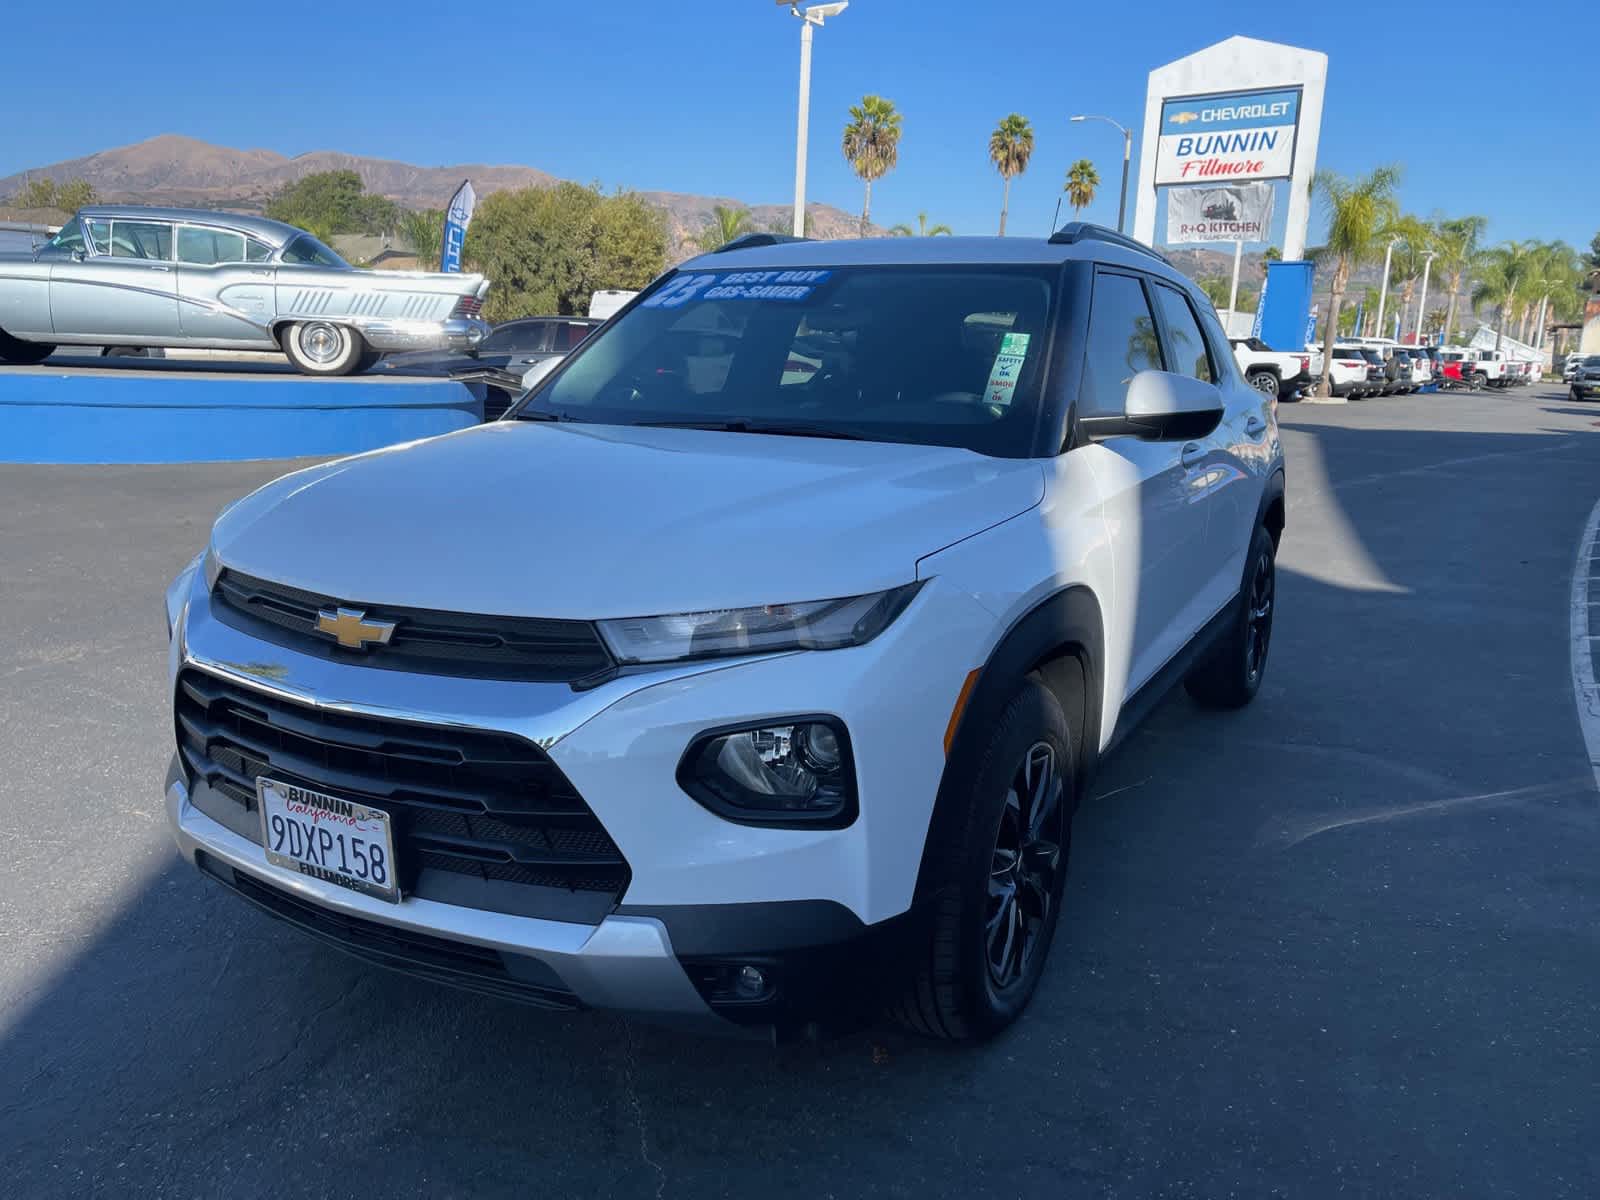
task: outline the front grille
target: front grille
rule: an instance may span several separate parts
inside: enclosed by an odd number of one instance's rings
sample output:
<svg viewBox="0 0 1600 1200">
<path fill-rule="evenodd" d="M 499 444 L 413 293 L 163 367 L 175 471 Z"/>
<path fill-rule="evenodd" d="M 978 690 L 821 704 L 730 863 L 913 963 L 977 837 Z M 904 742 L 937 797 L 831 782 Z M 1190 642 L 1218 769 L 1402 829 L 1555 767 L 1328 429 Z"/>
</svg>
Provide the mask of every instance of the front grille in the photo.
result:
<svg viewBox="0 0 1600 1200">
<path fill-rule="evenodd" d="M 202 871 L 274 917 L 369 962 L 458 987 L 546 1007 L 568 1009 L 580 1007 L 575 996 L 549 967 L 530 956 L 510 955 L 469 943 L 457 942 L 341 913 L 306 902 L 262 883 L 199 850 L 196 861 Z"/>
<path fill-rule="evenodd" d="M 631 878 L 627 861 L 567 778 L 539 747 L 516 736 L 323 711 L 251 690 L 191 669 L 179 676 L 176 699 L 177 741 L 188 773 L 248 812 L 256 810 L 256 777 L 294 783 L 384 810 L 391 815 L 402 892 L 430 899 L 519 914 L 596 923 L 612 909 Z"/>
<path fill-rule="evenodd" d="M 538 682 L 593 683 L 610 672 L 615 664 L 594 626 L 587 621 L 477 615 L 354 602 L 267 581 L 232 570 L 223 570 L 212 592 L 213 612 L 222 623 L 290 648 L 330 660 L 417 673 Z M 368 621 L 393 623 L 396 627 L 388 643 L 363 650 L 346 650 L 316 629 L 319 612 L 341 607 L 359 609 Z"/>
</svg>

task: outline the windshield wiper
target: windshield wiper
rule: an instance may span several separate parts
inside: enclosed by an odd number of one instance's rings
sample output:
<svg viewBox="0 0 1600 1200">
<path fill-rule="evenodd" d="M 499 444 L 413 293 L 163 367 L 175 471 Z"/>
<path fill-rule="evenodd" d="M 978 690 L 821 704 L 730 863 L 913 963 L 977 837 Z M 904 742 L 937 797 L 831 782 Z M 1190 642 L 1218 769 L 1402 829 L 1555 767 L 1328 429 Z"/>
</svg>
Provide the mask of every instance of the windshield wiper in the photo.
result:
<svg viewBox="0 0 1600 1200">
<path fill-rule="evenodd" d="M 573 421 L 574 418 L 548 410 L 525 409 L 513 415 L 513 419 L 520 420 L 558 422 Z"/>
<path fill-rule="evenodd" d="M 683 428 L 725 432 L 847 440 L 872 440 L 858 434 L 817 426 L 754 422 L 736 419 L 727 421 L 705 420 L 656 420 L 631 423 L 643 427 Z"/>
</svg>

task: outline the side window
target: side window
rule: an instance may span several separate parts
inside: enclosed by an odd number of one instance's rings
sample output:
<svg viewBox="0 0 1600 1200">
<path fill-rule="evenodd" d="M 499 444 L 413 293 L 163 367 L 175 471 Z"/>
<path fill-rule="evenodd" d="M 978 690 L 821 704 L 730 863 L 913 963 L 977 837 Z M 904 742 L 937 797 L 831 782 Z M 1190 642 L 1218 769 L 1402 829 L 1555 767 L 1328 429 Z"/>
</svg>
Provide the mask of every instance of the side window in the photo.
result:
<svg viewBox="0 0 1600 1200">
<path fill-rule="evenodd" d="M 1164 369 L 1157 330 L 1141 282 L 1134 276 L 1100 272 L 1095 279 L 1082 381 L 1078 404 L 1080 417 L 1119 416 L 1124 410 L 1127 387 L 1134 375 L 1145 369 Z"/>
<path fill-rule="evenodd" d="M 1207 382 L 1216 382 L 1216 376 L 1204 337 L 1188 300 L 1177 290 L 1157 282 L 1154 289 L 1168 331 L 1171 368 L 1176 373 L 1187 374 Z"/>
<path fill-rule="evenodd" d="M 92 220 L 86 223 L 90 239 L 97 254 L 105 255 L 110 253 L 110 222 L 105 220 Z"/>
<path fill-rule="evenodd" d="M 557 328 L 551 349 L 562 351 L 567 351 L 573 349 L 587 337 L 594 327 L 589 325 L 574 323 L 564 323 Z"/>
<path fill-rule="evenodd" d="M 183 263 L 205 265 L 244 262 L 244 239 L 241 234 L 225 231 L 185 226 L 178 229 L 178 260 Z"/>
<path fill-rule="evenodd" d="M 173 226 L 162 223 L 114 220 L 112 224 L 111 235 L 111 257 L 164 261 L 171 261 Z"/>
<path fill-rule="evenodd" d="M 252 238 L 246 238 L 245 258 L 246 262 L 267 262 L 272 258 L 273 248 L 265 243 Z"/>
</svg>

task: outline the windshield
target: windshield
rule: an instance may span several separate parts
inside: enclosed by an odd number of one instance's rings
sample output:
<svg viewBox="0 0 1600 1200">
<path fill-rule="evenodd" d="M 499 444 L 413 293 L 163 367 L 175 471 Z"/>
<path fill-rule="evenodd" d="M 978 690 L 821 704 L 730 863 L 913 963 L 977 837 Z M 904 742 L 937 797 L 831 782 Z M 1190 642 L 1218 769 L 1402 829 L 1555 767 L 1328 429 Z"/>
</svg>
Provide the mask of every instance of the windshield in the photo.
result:
<svg viewBox="0 0 1600 1200">
<path fill-rule="evenodd" d="M 680 271 L 633 309 L 595 334 L 520 414 L 606 423 L 734 425 L 755 433 L 779 425 L 783 432 L 956 446 L 1008 458 L 1031 454 L 1055 273 L 1051 268 L 871 267 L 781 271 Z"/>
<path fill-rule="evenodd" d="M 309 234 L 302 233 L 287 244 L 282 253 L 283 263 L 310 265 L 338 268 L 345 268 L 349 266 L 333 251 Z"/>
</svg>

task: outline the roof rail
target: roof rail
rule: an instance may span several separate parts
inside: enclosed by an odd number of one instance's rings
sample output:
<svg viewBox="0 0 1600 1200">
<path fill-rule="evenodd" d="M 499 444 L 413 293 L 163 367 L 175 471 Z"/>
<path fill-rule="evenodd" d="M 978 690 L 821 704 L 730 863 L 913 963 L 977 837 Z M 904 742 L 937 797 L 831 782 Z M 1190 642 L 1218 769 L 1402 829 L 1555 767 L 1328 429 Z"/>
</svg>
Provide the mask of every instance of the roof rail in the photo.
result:
<svg viewBox="0 0 1600 1200">
<path fill-rule="evenodd" d="M 808 241 L 813 239 L 769 232 L 754 232 L 737 237 L 715 249 L 710 253 L 720 253 L 751 248 L 770 246 L 787 243 Z"/>
<path fill-rule="evenodd" d="M 1101 241 L 1148 255 L 1171 265 L 1166 256 L 1144 243 L 1100 225 L 1079 221 L 1070 222 L 1054 232 L 1048 239 L 1050 244 L 1071 245 L 1084 240 L 1094 240 Z"/>
</svg>

